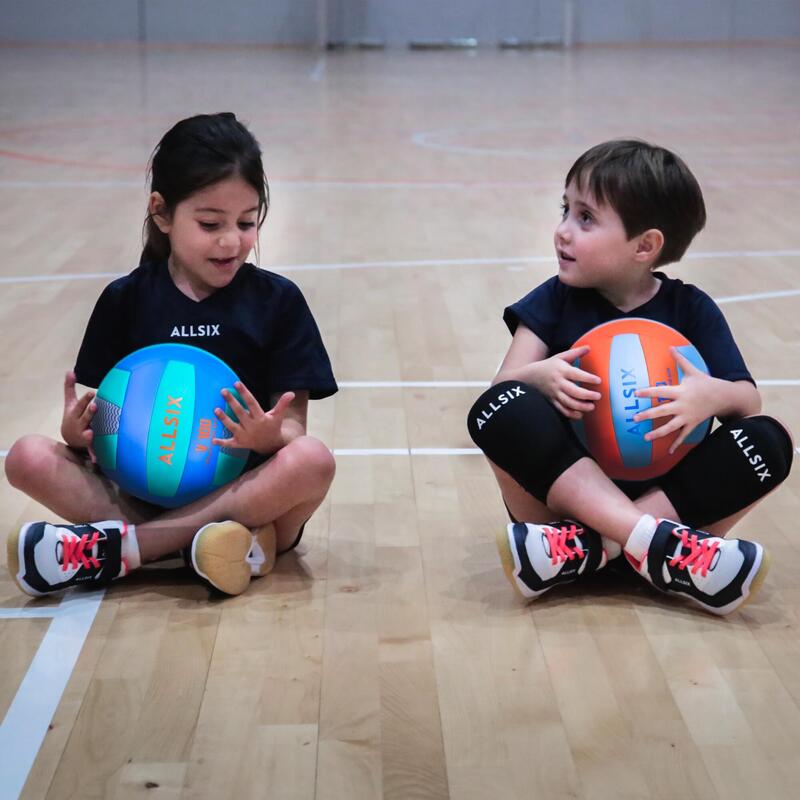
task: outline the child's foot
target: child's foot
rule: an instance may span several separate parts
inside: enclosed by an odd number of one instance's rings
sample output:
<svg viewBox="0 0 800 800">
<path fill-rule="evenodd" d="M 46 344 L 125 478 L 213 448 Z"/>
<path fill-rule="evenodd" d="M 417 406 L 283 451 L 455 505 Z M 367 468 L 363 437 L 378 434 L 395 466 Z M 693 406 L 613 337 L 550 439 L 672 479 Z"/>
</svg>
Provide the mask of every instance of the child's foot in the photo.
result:
<svg viewBox="0 0 800 800">
<path fill-rule="evenodd" d="M 251 550 L 247 557 L 252 577 L 263 577 L 273 570 L 276 562 L 277 536 L 273 522 L 253 529 Z"/>
<path fill-rule="evenodd" d="M 253 547 L 254 537 L 248 528 L 234 521 L 208 523 L 198 530 L 192 542 L 190 556 L 192 566 L 197 574 L 215 588 L 228 595 L 238 595 L 244 592 L 249 585 L 252 573 L 249 557 Z"/>
<path fill-rule="evenodd" d="M 120 521 L 105 521 L 98 523 L 75 525 L 34 522 L 23 525 L 21 529 L 9 535 L 7 542 L 7 562 L 10 573 L 22 591 L 35 597 L 79 585 L 94 588 L 105 586 L 114 579 L 128 573 L 128 562 L 122 556 L 122 540 L 128 530 L 126 524 Z"/>
<path fill-rule="evenodd" d="M 608 559 L 601 536 L 596 532 L 570 521 L 563 521 L 543 525 L 527 523 L 511 523 L 497 538 L 497 545 L 507 578 L 521 596 L 527 599 L 537 598 L 555 585 L 574 581 L 583 575 L 594 572 L 604 567 Z"/>
<path fill-rule="evenodd" d="M 655 586 L 663 591 L 684 596 L 705 610 L 718 615 L 725 615 L 744 605 L 761 586 L 769 568 L 769 556 L 761 545 L 747 540 L 721 538 L 668 520 L 659 520 L 648 549 L 640 561 L 626 551 L 626 557 L 638 572 Z"/>
</svg>

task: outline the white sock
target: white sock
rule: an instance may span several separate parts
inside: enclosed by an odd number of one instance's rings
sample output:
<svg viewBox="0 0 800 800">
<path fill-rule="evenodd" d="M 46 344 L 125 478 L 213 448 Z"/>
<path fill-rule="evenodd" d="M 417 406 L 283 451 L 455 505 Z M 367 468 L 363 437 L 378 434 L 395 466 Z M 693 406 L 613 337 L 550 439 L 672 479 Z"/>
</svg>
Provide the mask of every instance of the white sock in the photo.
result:
<svg viewBox="0 0 800 800">
<path fill-rule="evenodd" d="M 644 514 L 638 521 L 634 527 L 624 547 L 625 552 L 638 561 L 643 560 L 650 546 L 652 539 L 657 527 L 657 522 L 655 518 L 648 514 Z"/>
<path fill-rule="evenodd" d="M 606 552 L 608 561 L 610 561 L 621 555 L 622 551 L 621 545 L 612 539 L 605 537 L 601 537 L 603 546 Z"/>
<path fill-rule="evenodd" d="M 126 535 L 122 537 L 122 556 L 127 562 L 128 568 L 128 572 L 141 567 L 141 557 L 137 538 L 134 525 L 128 523 Z"/>
</svg>

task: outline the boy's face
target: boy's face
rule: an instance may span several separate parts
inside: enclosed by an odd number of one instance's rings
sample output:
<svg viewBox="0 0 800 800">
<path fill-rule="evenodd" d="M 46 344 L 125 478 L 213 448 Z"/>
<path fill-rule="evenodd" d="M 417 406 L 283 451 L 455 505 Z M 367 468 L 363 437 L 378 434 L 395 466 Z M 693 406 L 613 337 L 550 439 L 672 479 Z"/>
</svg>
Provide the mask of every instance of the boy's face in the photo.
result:
<svg viewBox="0 0 800 800">
<path fill-rule="evenodd" d="M 577 288 L 614 289 L 630 283 L 639 276 L 640 270 L 635 269 L 635 264 L 640 263 L 634 259 L 638 247 L 637 236 L 629 241 L 620 216 L 610 205 L 599 204 L 586 187 L 580 192 L 572 181 L 566 188 L 563 199 L 563 217 L 555 231 L 554 240 L 559 266 L 559 278 L 565 284 Z"/>
<path fill-rule="evenodd" d="M 238 175 L 218 182 L 193 194 L 176 206 L 171 218 L 157 217 L 159 228 L 169 236 L 171 248 L 169 263 L 173 278 L 180 289 L 199 300 L 230 283 L 238 270 L 246 260 L 255 243 L 257 236 L 258 195 L 254 188 Z"/>
</svg>

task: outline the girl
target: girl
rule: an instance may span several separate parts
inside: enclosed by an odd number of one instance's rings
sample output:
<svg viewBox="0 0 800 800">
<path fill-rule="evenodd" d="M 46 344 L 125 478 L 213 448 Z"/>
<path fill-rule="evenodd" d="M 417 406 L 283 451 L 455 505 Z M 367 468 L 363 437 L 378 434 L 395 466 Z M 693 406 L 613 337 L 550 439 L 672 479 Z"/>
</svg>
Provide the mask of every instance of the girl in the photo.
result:
<svg viewBox="0 0 800 800">
<path fill-rule="evenodd" d="M 268 573 L 277 555 L 297 546 L 307 520 L 324 499 L 336 471 L 332 454 L 322 442 L 306 435 L 307 400 L 328 397 L 338 390 L 319 331 L 300 290 L 291 281 L 246 262 L 268 210 L 269 194 L 258 142 L 231 112 L 187 118 L 168 130 L 156 148 L 151 161 L 151 191 L 145 225 L 145 244 L 138 269 L 106 286 L 90 318 L 74 369 L 65 377 L 61 442 L 37 435 L 24 436 L 13 445 L 4 463 L 9 483 L 71 522 L 104 521 L 69 525 L 29 522 L 7 539 L 9 570 L 23 592 L 37 596 L 78 584 L 103 585 L 165 555 L 190 545 L 192 567 L 215 587 L 231 596 L 245 591 L 252 577 Z M 236 387 L 245 403 L 242 407 L 227 389 L 222 393 L 238 418 L 237 424 L 218 408 L 215 413 L 232 434 L 226 445 L 251 450 L 247 470 L 235 481 L 184 507 L 166 511 L 125 494 L 96 469 L 89 424 L 96 409 L 93 389 L 77 397 L 76 382 L 95 388 L 115 363 L 135 349 L 169 341 L 202 347 L 225 361 L 243 379 Z"/>
</svg>

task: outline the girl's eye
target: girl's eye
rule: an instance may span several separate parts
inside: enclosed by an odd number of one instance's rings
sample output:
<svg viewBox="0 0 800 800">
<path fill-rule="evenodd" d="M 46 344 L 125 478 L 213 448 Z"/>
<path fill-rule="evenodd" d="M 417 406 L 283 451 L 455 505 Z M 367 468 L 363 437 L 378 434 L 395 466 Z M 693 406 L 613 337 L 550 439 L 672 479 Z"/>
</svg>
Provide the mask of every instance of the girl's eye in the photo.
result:
<svg viewBox="0 0 800 800">
<path fill-rule="evenodd" d="M 569 208 L 568 204 L 564 202 L 561 202 L 559 206 L 561 213 L 562 218 L 566 217 L 567 213 L 568 215 Z"/>
<path fill-rule="evenodd" d="M 202 222 L 198 222 L 201 228 L 206 231 L 213 231 L 218 227 L 218 223 Z"/>
<path fill-rule="evenodd" d="M 251 229 L 256 226 L 254 222 L 241 222 L 240 224 L 239 222 L 239 227 L 243 230 Z"/>
<path fill-rule="evenodd" d="M 589 212 L 585 211 L 581 213 L 581 222 L 584 223 L 589 223 L 593 220 L 592 216 Z"/>
</svg>

